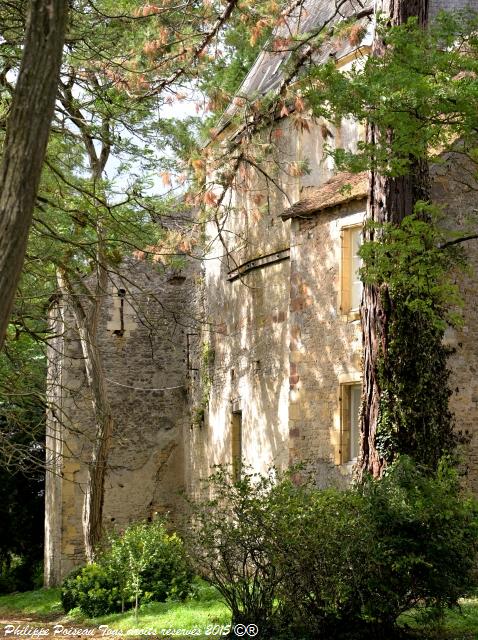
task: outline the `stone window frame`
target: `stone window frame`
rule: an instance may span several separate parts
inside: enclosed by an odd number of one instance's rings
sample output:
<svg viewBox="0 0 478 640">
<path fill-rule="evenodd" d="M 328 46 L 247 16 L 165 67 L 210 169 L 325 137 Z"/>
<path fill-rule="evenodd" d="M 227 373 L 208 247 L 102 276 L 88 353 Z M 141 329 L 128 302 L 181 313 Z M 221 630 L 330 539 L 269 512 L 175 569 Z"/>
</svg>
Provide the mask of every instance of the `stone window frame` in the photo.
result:
<svg viewBox="0 0 478 640">
<path fill-rule="evenodd" d="M 131 299 L 131 292 L 123 282 L 113 283 L 108 295 L 109 300 L 108 307 L 108 316 L 106 330 L 117 339 L 126 338 L 130 337 L 132 331 L 136 328 L 138 312 L 132 304 Z"/>
<path fill-rule="evenodd" d="M 350 391 L 352 387 L 362 385 L 362 374 L 356 370 L 351 373 L 343 374 L 339 376 L 338 385 L 338 392 L 336 409 L 334 413 L 334 423 L 335 427 L 332 436 L 332 442 L 334 453 L 334 462 L 348 471 L 351 471 L 358 458 L 350 459 L 350 429 L 351 425 L 350 418 Z"/>
<path fill-rule="evenodd" d="M 351 283 L 352 279 L 351 250 L 352 234 L 359 229 L 363 230 L 363 222 L 364 212 L 357 215 L 355 221 L 348 221 L 341 226 L 340 231 L 340 258 L 339 277 L 340 281 L 338 306 L 342 317 L 349 322 L 359 320 L 360 316 L 360 312 L 359 308 L 352 308 L 351 297 Z"/>
</svg>

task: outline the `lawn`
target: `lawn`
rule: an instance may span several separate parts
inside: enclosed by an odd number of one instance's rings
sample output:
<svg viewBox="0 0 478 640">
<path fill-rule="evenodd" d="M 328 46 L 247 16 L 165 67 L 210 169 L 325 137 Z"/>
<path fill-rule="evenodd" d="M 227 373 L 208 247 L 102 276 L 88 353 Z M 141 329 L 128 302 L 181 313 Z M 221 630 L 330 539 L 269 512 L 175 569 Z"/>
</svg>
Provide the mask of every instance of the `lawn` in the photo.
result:
<svg viewBox="0 0 478 640">
<path fill-rule="evenodd" d="M 0 596 L 0 615 L 5 617 L 11 614 L 38 616 L 38 618 L 51 617 L 54 615 L 62 615 L 63 611 L 60 599 L 61 588 L 54 588 L 50 589 L 40 589 L 35 591 L 31 591 Z"/>
<path fill-rule="evenodd" d="M 465 599 L 460 601 L 460 608 L 455 610 L 448 611 L 443 625 L 420 625 L 412 614 L 403 615 L 400 620 L 405 627 L 413 629 L 413 637 L 418 639 L 443 640 L 478 640 L 478 597 Z"/>
<path fill-rule="evenodd" d="M 88 619 L 78 610 L 73 610 L 67 616 L 63 612 L 60 599 L 60 589 L 45 589 L 29 592 L 0 596 L 0 617 L 5 619 L 25 616 L 34 617 L 36 621 L 42 621 L 59 624 L 92 628 L 101 628 L 97 636 L 105 635 L 102 630 L 108 628 L 108 634 L 114 636 L 113 630 L 128 632 L 138 628 L 142 636 L 154 634 L 159 636 L 190 637 L 195 630 L 194 637 L 201 638 L 218 636 L 220 632 L 230 623 L 230 617 L 227 607 L 221 602 L 215 589 L 203 584 L 198 584 L 194 598 L 190 598 L 183 602 L 148 603 L 141 606 L 137 621 L 132 610 L 124 613 L 106 615 L 99 618 Z M 185 629 L 184 635 L 178 632 Z"/>
<path fill-rule="evenodd" d="M 221 601 L 217 592 L 211 587 L 199 583 L 195 598 L 191 598 L 183 602 L 149 603 L 142 606 L 137 621 L 132 611 L 122 614 L 113 614 L 93 619 L 86 619 L 78 610 L 74 610 L 68 615 L 64 614 L 61 606 L 59 589 L 43 589 L 31 592 L 13 594 L 0 597 L 0 616 L 6 620 L 10 618 L 33 617 L 36 622 L 43 622 L 49 626 L 59 624 L 100 629 L 95 635 L 113 637 L 119 635 L 114 631 L 130 635 L 135 628 L 144 636 L 153 634 L 162 637 L 193 637 L 200 638 L 219 637 L 229 624 L 230 618 L 227 608 Z M 478 597 L 464 600 L 460 603 L 460 610 L 450 611 L 447 615 L 443 625 L 439 627 L 419 624 L 413 615 L 402 616 L 401 621 L 404 627 L 410 629 L 410 637 L 422 640 L 476 640 L 478 636 Z"/>
</svg>

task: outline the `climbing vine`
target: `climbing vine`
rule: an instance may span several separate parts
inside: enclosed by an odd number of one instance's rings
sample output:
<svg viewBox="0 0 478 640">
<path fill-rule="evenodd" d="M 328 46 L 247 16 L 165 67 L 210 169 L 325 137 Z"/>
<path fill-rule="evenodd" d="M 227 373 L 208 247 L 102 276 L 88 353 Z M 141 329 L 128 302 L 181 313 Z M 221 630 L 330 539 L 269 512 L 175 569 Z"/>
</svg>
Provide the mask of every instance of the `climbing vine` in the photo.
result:
<svg viewBox="0 0 478 640">
<path fill-rule="evenodd" d="M 440 227 L 439 211 L 430 205 L 418 202 L 414 214 L 406 217 L 399 226 L 386 225 L 371 231 L 374 240 L 364 244 L 360 252 L 363 260 L 362 277 L 365 283 L 379 286 L 386 319 L 377 372 L 381 391 L 376 439 L 377 450 L 386 462 L 390 463 L 401 454 L 409 455 L 427 468 L 436 469 L 441 456 L 454 453 L 458 439 L 454 427 L 453 416 L 449 408 L 450 390 L 448 360 L 452 350 L 443 344 L 446 327 L 460 324 L 459 308 L 461 303 L 457 285 L 454 280 L 458 265 L 463 265 L 463 257 L 455 247 L 446 246 L 446 234 Z"/>
<path fill-rule="evenodd" d="M 200 376 L 201 394 L 200 399 L 193 409 L 193 414 L 192 421 L 194 427 L 203 427 L 206 410 L 209 402 L 209 397 L 212 384 L 212 379 L 211 372 L 214 364 L 215 356 L 215 350 L 209 341 L 204 341 L 201 349 L 200 370 L 199 372 Z"/>
</svg>

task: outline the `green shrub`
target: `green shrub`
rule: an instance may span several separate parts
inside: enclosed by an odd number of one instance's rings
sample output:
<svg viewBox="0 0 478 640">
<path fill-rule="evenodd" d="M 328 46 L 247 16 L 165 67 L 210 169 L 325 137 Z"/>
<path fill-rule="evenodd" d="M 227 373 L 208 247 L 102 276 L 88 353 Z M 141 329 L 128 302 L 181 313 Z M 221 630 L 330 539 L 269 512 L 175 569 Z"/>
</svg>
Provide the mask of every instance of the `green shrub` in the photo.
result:
<svg viewBox="0 0 478 640">
<path fill-rule="evenodd" d="M 168 599 L 184 599 L 190 592 L 193 574 L 187 560 L 182 540 L 175 534 L 169 534 L 163 522 L 141 523 L 131 525 L 119 535 L 112 535 L 109 539 L 107 547 L 99 556 L 97 562 L 74 570 L 65 580 L 62 587 L 62 604 L 65 612 L 79 606 L 88 617 L 94 617 L 134 606 L 137 614 L 139 603 L 150 600 L 161 601 Z"/>
<path fill-rule="evenodd" d="M 390 468 L 383 480 L 366 482 L 363 486 L 341 492 L 331 489 L 318 491 L 309 480 L 297 485 L 286 475 L 274 481 L 273 476 L 246 475 L 237 483 L 222 468 L 208 481 L 214 498 L 195 503 L 190 546 L 198 570 L 203 577 L 217 588 L 230 608 L 234 622 L 256 623 L 262 631 L 262 637 L 335 638 L 391 634 L 399 615 L 416 607 L 429 615 L 438 615 L 472 590 L 478 545 L 478 511 L 476 502 L 462 495 L 456 473 L 443 465 L 434 477 L 421 472 L 407 459 L 402 459 Z"/>
<path fill-rule="evenodd" d="M 43 583 L 43 566 L 42 562 L 33 560 L 32 558 L 25 556 L 12 556 L 0 563 L 0 594 L 4 594 L 21 591 L 22 592 L 41 587 Z"/>
<path fill-rule="evenodd" d="M 144 570 L 141 577 L 141 587 L 144 592 L 150 594 L 150 599 L 158 601 L 173 600 L 183 600 L 190 594 L 193 575 L 192 569 L 186 557 L 183 541 L 174 533 L 163 540 L 163 544 L 157 547 L 155 556 Z"/>
<path fill-rule="evenodd" d="M 443 463 L 435 475 L 431 476 L 420 472 L 409 459 L 405 458 L 399 464 L 393 465 L 380 482 L 369 482 L 364 485 L 362 493 L 368 504 L 369 516 L 374 525 L 376 543 L 374 560 L 377 565 L 374 581 L 372 575 L 368 583 L 369 594 L 364 611 L 364 616 L 380 622 L 394 622 L 402 612 L 417 607 L 428 612 L 442 613 L 445 608 L 455 606 L 460 598 L 470 593 L 475 587 L 475 568 L 478 546 L 478 506 L 476 501 L 461 494 L 457 472 Z"/>
<path fill-rule="evenodd" d="M 120 535 L 115 535 L 110 538 L 110 547 L 101 557 L 100 562 L 107 570 L 120 590 L 122 602 L 134 602 L 136 608 L 140 601 L 148 600 L 163 601 L 167 599 L 184 599 L 190 592 L 193 575 L 186 556 L 183 542 L 175 533 L 169 534 L 163 522 L 158 521 L 151 523 L 140 523 L 131 525 Z"/>
<path fill-rule="evenodd" d="M 271 561 L 271 531 L 274 514 L 271 497 L 276 485 L 272 472 L 267 478 L 254 474 L 246 474 L 238 481 L 234 482 L 230 474 L 226 469 L 219 467 L 216 473 L 208 479 L 207 485 L 214 497 L 191 503 L 192 516 L 189 536 L 186 541 L 196 570 L 206 581 L 215 586 L 231 610 L 233 623 L 254 623 L 260 628 L 263 635 L 277 628 L 277 622 L 280 618 L 280 604 L 276 598 L 277 590 L 284 578 L 280 571 Z"/>
<path fill-rule="evenodd" d="M 279 568 L 285 579 L 280 583 L 277 595 L 283 603 L 282 625 L 287 624 L 293 628 L 296 634 L 301 631 L 304 637 L 335 637 L 351 628 L 357 632 L 362 625 L 363 602 L 367 584 L 376 567 L 374 560 L 375 537 L 373 524 L 370 520 L 366 498 L 355 491 L 340 491 L 333 489 L 319 491 L 308 485 L 297 487 L 286 487 L 287 500 L 282 499 L 284 488 L 278 487 L 277 516 L 271 535 L 274 541 L 270 561 Z"/>
<path fill-rule="evenodd" d="M 66 612 L 76 607 L 80 608 L 83 613 L 89 617 L 97 617 L 109 613 L 121 611 L 121 602 L 119 590 L 105 568 L 99 564 L 93 563 L 73 570 L 65 580 L 62 586 L 61 598 L 63 607 Z"/>
<path fill-rule="evenodd" d="M 74 569 L 69 573 L 63 581 L 61 589 L 61 601 L 63 609 L 66 613 L 80 605 L 76 579 L 82 572 L 84 567 L 82 566 Z"/>
</svg>

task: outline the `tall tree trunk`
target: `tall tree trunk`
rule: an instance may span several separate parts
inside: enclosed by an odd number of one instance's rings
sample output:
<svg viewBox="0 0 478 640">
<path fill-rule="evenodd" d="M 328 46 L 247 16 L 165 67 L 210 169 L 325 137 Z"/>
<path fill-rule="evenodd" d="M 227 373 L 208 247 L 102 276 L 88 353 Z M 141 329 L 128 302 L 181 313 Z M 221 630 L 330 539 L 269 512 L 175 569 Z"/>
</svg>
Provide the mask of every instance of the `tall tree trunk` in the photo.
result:
<svg viewBox="0 0 478 640">
<path fill-rule="evenodd" d="M 1 294 L 0 319 L 0 349 L 3 344 L 14 297 L 22 269 L 37 191 L 53 113 L 62 55 L 66 23 L 68 2 L 64 0 L 31 0 L 28 17 L 22 60 L 8 121 L 2 161 L 0 169 L 0 290 Z"/>
<path fill-rule="evenodd" d="M 96 336 L 92 336 L 87 323 L 76 318 L 86 368 L 88 383 L 91 395 L 95 420 L 93 444 L 88 469 L 88 476 L 85 494 L 83 513 L 83 528 L 86 558 L 88 562 L 92 562 L 102 535 L 102 525 L 104 498 L 104 490 L 113 430 L 113 418 L 107 394 L 106 383 L 100 355 L 96 341 Z"/>
<path fill-rule="evenodd" d="M 108 397 L 106 381 L 97 341 L 98 325 L 100 306 L 107 288 L 107 270 L 99 266 L 97 273 L 96 291 L 94 296 L 88 295 L 90 308 L 85 308 L 81 301 L 77 288 L 73 285 L 64 269 L 58 269 L 58 281 L 60 289 L 67 298 L 74 317 L 80 340 L 94 417 L 94 432 L 86 486 L 83 513 L 83 529 L 86 560 L 91 563 L 94 559 L 96 549 L 101 538 L 104 497 L 104 489 L 113 429 L 113 421 L 112 412 Z M 81 297 L 85 297 L 85 292 L 81 291 Z"/>
<path fill-rule="evenodd" d="M 361 450 L 359 476 L 367 472 L 378 478 L 382 473 L 386 461 L 376 447 L 377 428 L 380 417 L 380 404 L 381 392 L 378 369 L 380 359 L 387 359 L 389 323 L 393 305 L 387 286 L 365 285 L 361 309 L 361 315 L 363 342 L 363 363 L 364 371 L 362 412 L 361 417 Z M 428 165 L 424 161 L 411 158 L 410 172 L 406 175 L 395 178 L 388 177 L 372 170 L 370 178 L 366 220 L 381 225 L 385 223 L 400 224 L 404 217 L 412 213 L 416 202 L 420 200 L 428 201 L 430 192 Z M 422 26 L 426 26 L 428 15 L 428 0 L 376 0 L 376 16 L 385 20 L 388 26 L 401 25 L 414 15 Z M 392 139 L 394 131 L 380 132 L 375 125 L 369 124 L 367 132 L 368 141 L 375 145 L 383 134 Z M 383 55 L 385 45 L 380 34 L 376 33 L 371 54 L 377 56 Z M 365 241 L 379 240 L 379 231 L 369 228 L 365 232 Z"/>
<path fill-rule="evenodd" d="M 109 401 L 101 354 L 98 347 L 97 336 L 100 310 L 107 291 L 108 277 L 102 224 L 99 219 L 96 229 L 98 241 L 96 256 L 96 279 L 95 292 L 92 294 L 84 283 L 79 283 L 80 292 L 70 281 L 65 270 L 59 269 L 59 278 L 60 288 L 67 291 L 81 343 L 95 424 L 92 450 L 88 468 L 88 473 L 82 519 L 86 558 L 89 563 L 94 560 L 95 552 L 102 535 L 102 524 L 105 482 L 112 436 L 114 426 L 111 407 Z M 98 151 L 95 145 L 96 137 L 84 115 L 75 103 L 73 95 L 74 77 L 72 76 L 69 84 L 60 83 L 60 101 L 71 120 L 80 130 L 86 154 L 89 161 L 92 187 L 95 194 L 99 191 L 102 201 L 108 200 L 101 183 L 103 172 L 111 151 L 110 126 L 110 116 L 103 117 L 100 129 L 101 146 Z M 87 308 L 81 303 L 80 298 L 86 298 L 89 302 Z"/>
</svg>

